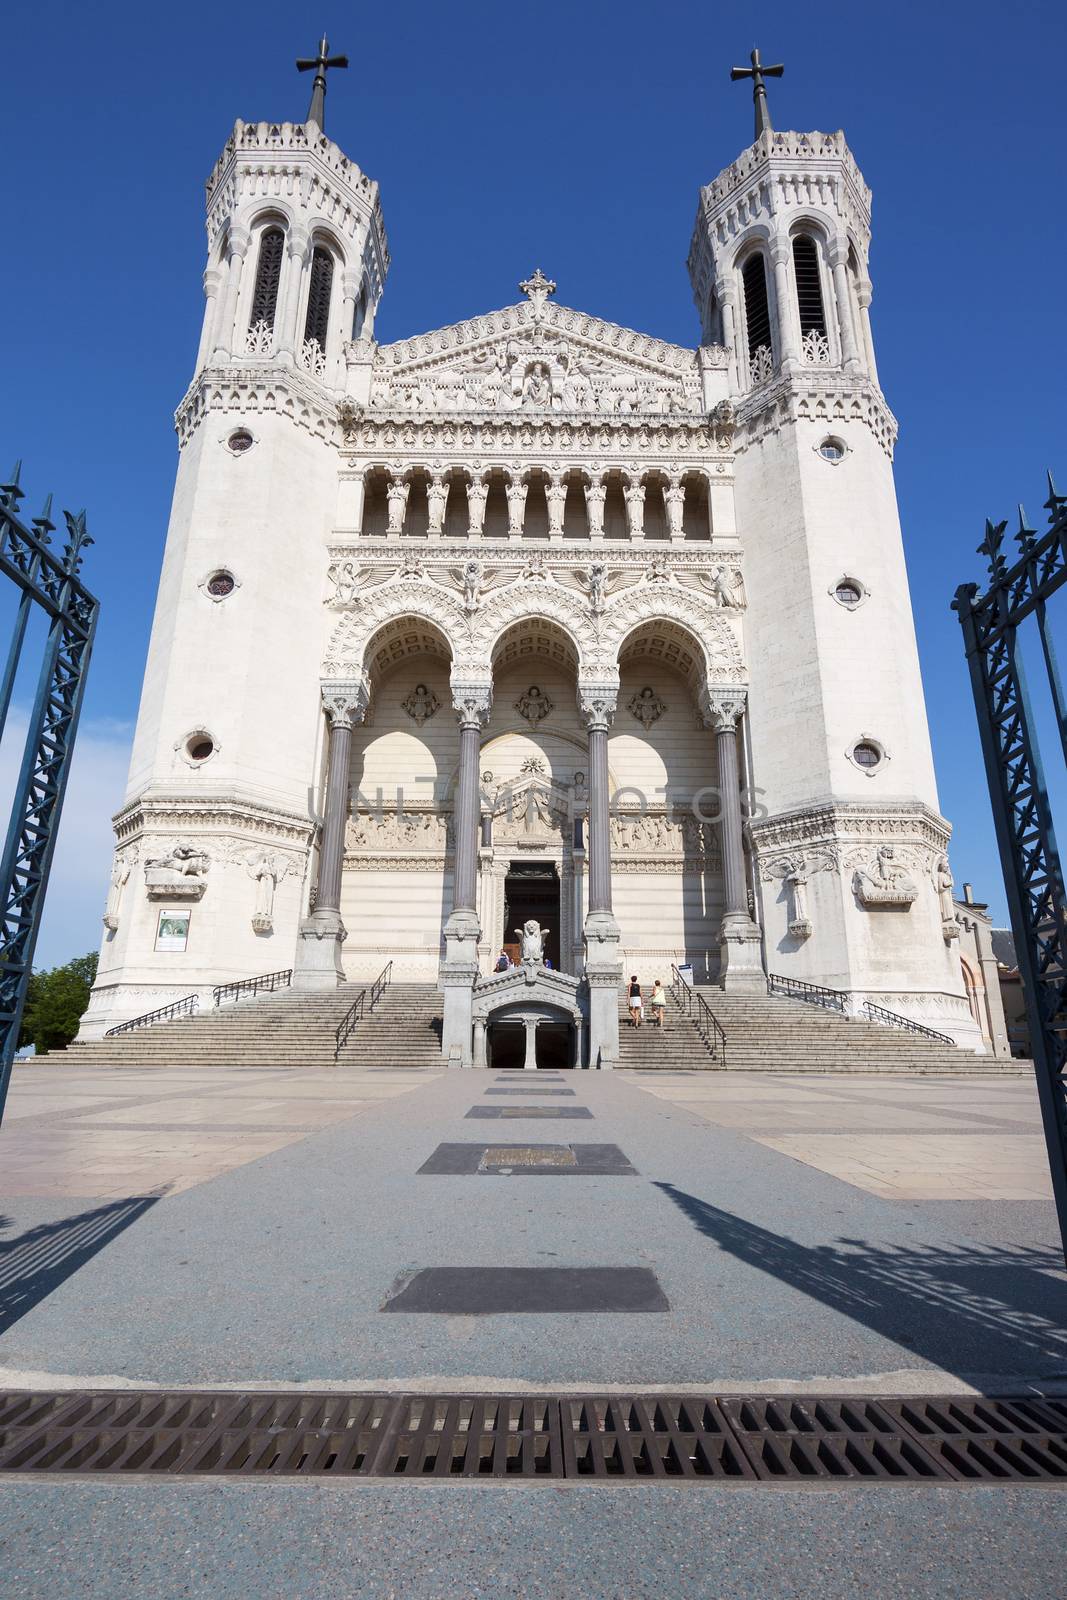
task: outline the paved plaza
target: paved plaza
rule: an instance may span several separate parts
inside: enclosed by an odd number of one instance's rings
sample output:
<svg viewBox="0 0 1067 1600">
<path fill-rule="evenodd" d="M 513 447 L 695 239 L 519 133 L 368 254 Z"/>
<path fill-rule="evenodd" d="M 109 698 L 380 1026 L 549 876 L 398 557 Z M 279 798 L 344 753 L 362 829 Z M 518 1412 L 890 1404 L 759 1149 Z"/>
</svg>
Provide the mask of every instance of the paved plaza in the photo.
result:
<svg viewBox="0 0 1067 1600">
<path fill-rule="evenodd" d="M 1028 1074 L 993 1079 L 736 1075 L 242 1070 L 206 1071 L 20 1066 L 0 1139 L 5 1215 L 0 1257 L 0 1379 L 5 1387 L 97 1384 L 607 1392 L 615 1389 L 911 1394 L 1067 1388 L 1067 1300 L 1034 1089 Z M 892 1589 L 864 1579 L 868 1594 L 903 1594 L 934 1553 L 941 1517 L 965 1534 L 971 1553 L 942 1576 L 940 1594 L 1053 1595 L 1044 1563 L 1067 1525 L 1067 1496 L 1039 1489 L 852 1488 L 814 1499 L 801 1491 L 633 1485 L 478 1486 L 111 1482 L 8 1481 L 0 1489 L 0 1548 L 26 1594 L 44 1593 L 74 1548 L 84 1550 L 85 1573 L 70 1595 L 250 1593 L 241 1548 L 260 1547 L 267 1523 L 285 1533 L 264 1571 L 273 1586 L 304 1594 L 556 1594 L 588 1538 L 630 1542 L 579 1594 L 724 1593 L 802 1594 L 781 1571 L 763 1575 L 744 1539 L 781 1533 L 822 1570 L 837 1541 L 900 1539 Z M 168 1587 L 168 1561 L 192 1540 L 204 1576 L 188 1588 Z M 124 1552 L 97 1570 L 88 1529 L 122 1522 Z M 292 1585 L 294 1550 L 320 1552 L 322 1588 Z M 974 1582 L 980 1550 L 984 1572 L 1013 1571 L 1011 1590 Z M 359 1547 L 362 1577 L 338 1577 L 338 1552 Z M 860 1592 L 840 1561 L 826 1595 Z M 399 1582 L 395 1563 L 426 1560 L 421 1583 Z M 437 1541 L 453 1524 L 463 1533 L 449 1566 Z M 532 1563 L 529 1544 L 552 1530 L 552 1559 Z M 633 1293 L 629 1309 L 597 1309 L 599 1293 Z M 668 1561 L 655 1543 L 680 1522 L 684 1530 Z M 578 1300 L 567 1271 L 590 1268 Z M 222 1528 L 236 1530 L 228 1559 L 217 1548 Z M 124 1573 L 125 1561 L 141 1562 L 145 1589 Z M 503 1547 L 499 1507 L 519 1543 Z"/>
</svg>

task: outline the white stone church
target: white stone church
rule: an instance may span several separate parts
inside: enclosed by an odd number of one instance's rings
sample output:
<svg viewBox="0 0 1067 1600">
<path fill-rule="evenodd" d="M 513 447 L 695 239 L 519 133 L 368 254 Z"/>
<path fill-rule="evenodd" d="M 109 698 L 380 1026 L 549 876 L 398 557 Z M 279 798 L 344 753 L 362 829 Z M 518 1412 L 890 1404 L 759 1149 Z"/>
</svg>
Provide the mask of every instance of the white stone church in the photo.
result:
<svg viewBox="0 0 1067 1600">
<path fill-rule="evenodd" d="M 842 133 L 773 132 L 757 96 L 757 139 L 700 192 L 688 260 L 701 341 L 686 349 L 566 306 L 539 268 L 520 283 L 518 302 L 386 345 L 373 332 L 390 262 L 378 187 L 324 132 L 322 75 L 306 123 L 237 122 L 207 183 L 206 310 L 192 381 L 178 408 L 179 465 L 128 785 L 121 811 L 98 977 L 81 1037 L 225 982 L 292 967 L 294 985 L 319 990 L 378 975 L 441 986 L 443 1060 L 484 1062 L 495 1019 L 523 998 L 572 1027 L 577 1060 L 610 1068 L 617 1060 L 619 986 L 689 967 L 696 983 L 762 995 L 769 974 L 848 991 L 980 1048 L 961 978 L 944 821 L 938 803 L 893 482 L 894 419 L 878 384 L 869 312 L 870 194 Z M 538 923 L 551 964 L 492 976 L 503 949 L 521 961 L 519 928 Z"/>
</svg>

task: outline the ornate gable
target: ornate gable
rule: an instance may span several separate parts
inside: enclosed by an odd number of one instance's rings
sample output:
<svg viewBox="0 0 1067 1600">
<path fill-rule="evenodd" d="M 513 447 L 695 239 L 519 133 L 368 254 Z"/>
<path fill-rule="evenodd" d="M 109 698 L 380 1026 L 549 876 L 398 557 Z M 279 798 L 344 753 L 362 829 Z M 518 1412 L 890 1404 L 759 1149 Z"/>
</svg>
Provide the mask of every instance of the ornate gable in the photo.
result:
<svg viewBox="0 0 1067 1600">
<path fill-rule="evenodd" d="M 522 287 L 530 297 L 522 303 L 378 349 L 375 357 L 370 407 L 419 412 L 461 411 L 594 413 L 609 415 L 653 413 L 691 415 L 703 412 L 698 352 L 673 345 L 550 302 L 547 297 L 556 287 L 538 273 Z"/>
</svg>

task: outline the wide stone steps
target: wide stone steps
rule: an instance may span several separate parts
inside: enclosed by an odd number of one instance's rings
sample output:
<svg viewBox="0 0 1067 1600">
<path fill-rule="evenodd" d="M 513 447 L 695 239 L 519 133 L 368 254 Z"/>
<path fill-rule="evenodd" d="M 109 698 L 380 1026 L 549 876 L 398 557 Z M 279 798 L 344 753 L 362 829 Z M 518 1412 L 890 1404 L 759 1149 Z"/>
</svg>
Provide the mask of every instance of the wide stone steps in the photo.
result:
<svg viewBox="0 0 1067 1600">
<path fill-rule="evenodd" d="M 1004 1071 L 1006 1063 L 866 1020 L 852 1019 L 799 1000 L 777 996 L 734 996 L 710 987 L 699 990 L 726 1035 L 726 1070 L 770 1072 L 917 1072 Z M 669 994 L 666 1025 L 662 1032 L 646 1019 L 639 1029 L 630 1027 L 624 996 L 620 1001 L 620 1068 L 636 1070 L 668 1070 L 719 1069 L 693 1021 Z"/>
<path fill-rule="evenodd" d="M 222 1008 L 148 1026 L 115 1037 L 78 1045 L 37 1058 L 40 1062 L 61 1062 L 65 1065 L 150 1066 L 333 1067 L 336 1029 L 365 985 L 347 984 L 325 994 L 294 993 L 286 990 L 244 1000 Z M 358 1021 L 341 1052 L 340 1064 L 348 1066 L 440 1066 L 441 996 L 433 985 L 395 984 L 384 992 L 375 1008 Z"/>
</svg>

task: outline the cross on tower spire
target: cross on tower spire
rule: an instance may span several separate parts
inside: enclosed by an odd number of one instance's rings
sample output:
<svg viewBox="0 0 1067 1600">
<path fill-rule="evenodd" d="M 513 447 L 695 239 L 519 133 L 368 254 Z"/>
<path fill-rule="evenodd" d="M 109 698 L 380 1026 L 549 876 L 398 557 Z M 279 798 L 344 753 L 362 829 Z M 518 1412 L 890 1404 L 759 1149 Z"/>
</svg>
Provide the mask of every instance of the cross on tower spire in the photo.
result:
<svg viewBox="0 0 1067 1600">
<path fill-rule="evenodd" d="M 751 66 L 747 68 L 732 67 L 730 75 L 731 81 L 748 78 L 753 79 L 753 96 L 755 111 L 755 138 L 758 140 L 762 133 L 773 131 L 768 108 L 764 78 L 771 77 L 781 78 L 784 73 L 784 65 L 763 66 L 758 48 L 754 48 L 751 53 Z"/>
<path fill-rule="evenodd" d="M 317 58 L 297 58 L 296 68 L 301 72 L 315 70 L 307 121 L 316 123 L 320 130 L 324 132 L 324 103 L 327 84 L 326 71 L 331 68 L 347 68 L 349 64 L 347 56 L 343 55 L 330 56 L 327 37 L 324 33 L 320 41 Z"/>
</svg>

